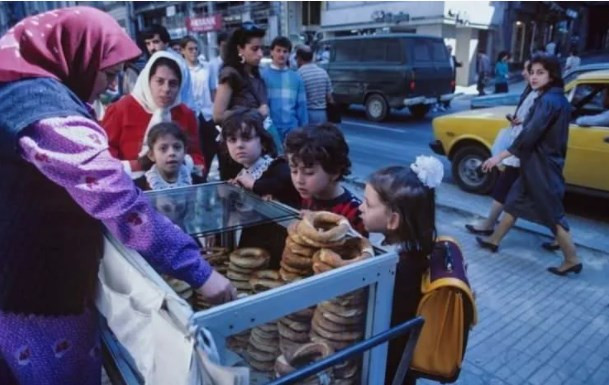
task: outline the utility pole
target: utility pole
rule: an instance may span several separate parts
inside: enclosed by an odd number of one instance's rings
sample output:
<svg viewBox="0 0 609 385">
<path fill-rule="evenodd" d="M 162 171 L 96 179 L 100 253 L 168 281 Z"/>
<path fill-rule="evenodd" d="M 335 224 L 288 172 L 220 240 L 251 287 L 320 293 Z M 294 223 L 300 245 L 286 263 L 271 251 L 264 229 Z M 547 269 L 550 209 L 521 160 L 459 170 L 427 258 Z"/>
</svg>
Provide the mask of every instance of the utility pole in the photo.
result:
<svg viewBox="0 0 609 385">
<path fill-rule="evenodd" d="M 217 35 L 216 31 L 208 31 L 207 34 L 207 60 L 210 61 L 217 56 L 216 54 L 217 42 Z M 207 1 L 207 17 L 212 17 L 214 14 L 214 1 Z M 219 51 L 218 55 L 222 55 Z"/>
</svg>

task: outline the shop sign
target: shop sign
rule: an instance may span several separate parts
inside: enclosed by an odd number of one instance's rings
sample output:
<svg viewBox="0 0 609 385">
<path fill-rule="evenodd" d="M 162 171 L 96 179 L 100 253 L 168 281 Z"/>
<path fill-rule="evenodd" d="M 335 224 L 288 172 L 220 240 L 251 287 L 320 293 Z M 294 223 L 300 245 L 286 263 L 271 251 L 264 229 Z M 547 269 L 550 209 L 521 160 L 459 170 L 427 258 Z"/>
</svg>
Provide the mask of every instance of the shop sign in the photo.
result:
<svg viewBox="0 0 609 385">
<path fill-rule="evenodd" d="M 192 32 L 202 32 L 217 31 L 222 29 L 222 16 L 218 14 L 213 16 L 201 17 L 190 17 L 186 19 L 186 25 L 188 30 Z"/>
<path fill-rule="evenodd" d="M 176 9 L 175 5 L 173 5 L 166 8 L 166 15 L 167 17 L 171 17 L 175 15 L 176 13 Z"/>
</svg>

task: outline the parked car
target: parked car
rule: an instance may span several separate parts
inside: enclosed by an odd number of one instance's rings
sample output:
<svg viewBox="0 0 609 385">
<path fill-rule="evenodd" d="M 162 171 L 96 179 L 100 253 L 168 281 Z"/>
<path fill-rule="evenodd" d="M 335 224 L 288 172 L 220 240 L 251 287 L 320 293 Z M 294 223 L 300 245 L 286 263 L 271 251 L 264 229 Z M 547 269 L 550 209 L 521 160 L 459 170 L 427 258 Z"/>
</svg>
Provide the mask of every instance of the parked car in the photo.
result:
<svg viewBox="0 0 609 385">
<path fill-rule="evenodd" d="M 475 97 L 471 99 L 470 106 L 472 109 L 481 108 L 485 108 L 505 105 L 508 106 L 514 106 L 518 104 L 520 94 L 516 92 L 509 93 L 495 94 Z M 563 76 L 564 83 L 567 84 L 574 80 L 578 75 L 587 72 L 602 70 L 609 70 L 609 63 L 598 63 L 594 64 L 583 65 L 566 72 Z"/>
<path fill-rule="evenodd" d="M 598 126 L 594 127 L 577 126 L 574 122 L 578 116 L 597 114 L 604 111 L 603 98 L 603 91 L 609 88 L 609 70 L 601 71 L 583 73 L 565 87 L 566 96 L 573 106 L 572 118 L 573 122 L 570 126 L 567 154 L 564 174 L 568 188 L 603 195 L 609 195 L 609 178 L 607 172 L 609 161 L 609 127 Z M 496 172 L 486 174 L 481 171 L 481 164 L 491 155 L 490 149 L 500 129 L 508 126 L 506 114 L 514 112 L 514 106 L 502 106 L 491 108 L 465 111 L 435 118 L 432 123 L 435 140 L 429 146 L 438 154 L 447 156 L 452 165 L 452 174 L 458 185 L 465 191 L 479 193 L 488 193 L 494 185 Z"/>
<path fill-rule="evenodd" d="M 381 35 L 345 37 L 322 41 L 319 46 L 330 47 L 329 61 L 320 65 L 327 70 L 333 85 L 335 101 L 341 105 L 364 104 L 367 118 L 373 121 L 382 121 L 388 116 L 391 108 L 400 109 L 407 107 L 416 118 L 423 118 L 437 101 L 448 102 L 455 96 L 453 92 L 455 84 L 448 52 L 442 39 L 438 37 L 410 34 L 387 34 Z"/>
</svg>

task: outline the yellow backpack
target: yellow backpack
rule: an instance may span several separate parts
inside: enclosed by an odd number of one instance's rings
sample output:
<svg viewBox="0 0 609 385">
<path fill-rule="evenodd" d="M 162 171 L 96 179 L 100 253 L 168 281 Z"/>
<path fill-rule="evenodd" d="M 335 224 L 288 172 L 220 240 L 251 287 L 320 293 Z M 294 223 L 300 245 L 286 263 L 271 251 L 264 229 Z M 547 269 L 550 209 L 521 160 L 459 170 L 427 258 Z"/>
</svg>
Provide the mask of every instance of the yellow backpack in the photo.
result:
<svg viewBox="0 0 609 385">
<path fill-rule="evenodd" d="M 477 311 L 474 296 L 469 284 L 466 273 L 467 268 L 460 248 L 457 242 L 449 237 L 442 236 L 437 238 L 435 247 L 429 258 L 429 267 L 423 276 L 421 285 L 422 297 L 418 307 L 417 314 L 425 319 L 413 356 L 410 367 L 416 375 L 445 383 L 455 382 L 458 378 L 467 344 L 469 331 L 477 322 Z"/>
</svg>

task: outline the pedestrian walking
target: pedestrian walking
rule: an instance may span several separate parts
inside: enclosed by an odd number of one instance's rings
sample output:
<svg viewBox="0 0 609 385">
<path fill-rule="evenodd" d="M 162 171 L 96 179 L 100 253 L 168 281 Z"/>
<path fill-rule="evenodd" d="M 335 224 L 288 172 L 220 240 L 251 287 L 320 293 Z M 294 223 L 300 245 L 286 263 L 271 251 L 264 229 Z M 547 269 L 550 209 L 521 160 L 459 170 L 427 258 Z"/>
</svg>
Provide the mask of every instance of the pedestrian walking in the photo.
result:
<svg viewBox="0 0 609 385">
<path fill-rule="evenodd" d="M 552 40 L 546 44 L 545 50 L 546 54 L 551 55 L 556 55 L 557 51 L 557 44 Z"/>
<path fill-rule="evenodd" d="M 199 139 L 197 122 L 193 111 L 180 101 L 181 88 L 187 86 L 181 82 L 188 70 L 185 66 L 181 67 L 174 54 L 162 50 L 153 54 L 140 74 L 132 93 L 122 98 L 109 106 L 103 120 L 102 124 L 108 135 L 110 153 L 122 162 L 126 170 L 134 179 L 141 176 L 151 165 L 146 155 L 148 151 L 147 140 L 148 133 L 153 126 L 161 122 L 176 122 L 187 134 L 189 138 L 188 155 L 185 162 L 199 175 L 203 175 L 204 159 L 199 146 Z"/>
<path fill-rule="evenodd" d="M 498 220 L 503 210 L 506 198 L 512 186 L 520 174 L 520 161 L 516 156 L 511 156 L 502 160 L 499 170 L 500 172 L 492 192 L 493 201 L 490 210 L 489 215 L 481 221 L 465 225 L 466 229 L 472 233 L 480 235 L 491 235 Z M 506 117 L 509 123 L 509 127 L 500 131 L 493 146 L 493 155 L 496 155 L 507 149 L 520 134 L 523 128 L 523 124 L 530 112 L 539 93 L 531 88 L 529 81 L 529 67 L 530 61 L 526 60 L 521 74 L 525 80 L 527 86 L 521 95 L 515 113 Z M 542 247 L 551 251 L 558 249 L 560 247 L 554 242 L 543 242 Z"/>
<path fill-rule="evenodd" d="M 328 122 L 327 111 L 328 104 L 333 104 L 334 100 L 332 96 L 332 87 L 330 79 L 326 71 L 313 62 L 313 51 L 309 46 L 301 45 L 296 49 L 296 58 L 298 65 L 298 71 L 303 81 L 306 93 L 309 124 L 316 125 Z"/>
<path fill-rule="evenodd" d="M 199 49 L 197 40 L 191 36 L 187 36 L 182 39 L 180 44 L 183 56 L 188 67 L 192 81 L 192 93 L 196 107 L 195 114 L 197 118 L 199 129 L 198 133 L 200 141 L 198 144 L 203 155 L 204 161 L 203 179 L 207 178 L 213 159 L 216 155 L 218 146 L 217 141 L 218 132 L 213 121 L 213 106 L 209 84 L 209 70 L 199 62 Z"/>
<path fill-rule="evenodd" d="M 530 65 L 530 80 L 531 88 L 540 93 L 524 123 L 522 132 L 508 149 L 488 159 L 483 165 L 483 171 L 488 172 L 502 161 L 513 155 L 521 160 L 520 174 L 507 196 L 504 209 L 505 213 L 500 223 L 488 238 L 475 237 L 481 246 L 494 252 L 498 250 L 499 244 L 518 218 L 523 217 L 544 225 L 550 229 L 556 238 L 564 256 L 564 261 L 560 266 L 547 268 L 549 272 L 559 275 L 565 275 L 571 272 L 578 273 L 583 269 L 571 237 L 562 202 L 565 189 L 565 182 L 562 174 L 566 155 L 571 106 L 564 94 L 562 75 L 559 60 L 554 56 L 540 55 L 532 58 Z"/>
<path fill-rule="evenodd" d="M 269 114 L 266 86 L 260 75 L 259 66 L 263 54 L 262 49 L 262 39 L 266 32 L 251 22 L 246 22 L 232 33 L 226 45 L 224 55 L 224 64 L 220 71 L 219 82 L 214 103 L 213 115 L 215 123 L 221 125 L 223 121 L 236 111 L 253 109 L 258 111 L 264 120 Z M 242 167 L 232 160 L 229 155 L 220 153 L 219 157 L 220 179 L 225 180 L 233 179 Z"/>
<path fill-rule="evenodd" d="M 486 95 L 484 89 L 491 72 L 491 66 L 489 57 L 486 54 L 482 49 L 478 51 L 476 64 L 477 82 L 477 89 L 480 96 Z"/>
<path fill-rule="evenodd" d="M 287 63 L 290 52 L 292 48 L 291 42 L 286 37 L 280 36 L 271 41 L 271 54 L 272 62 L 270 66 L 262 71 L 262 77 L 265 83 L 267 91 L 270 114 L 271 119 L 278 132 L 281 142 L 283 142 L 287 134 L 296 127 L 306 126 L 308 122 L 307 102 L 304 84 L 298 72 L 289 69 Z"/>
<path fill-rule="evenodd" d="M 453 47 L 450 45 L 446 45 L 447 48 L 449 56 L 449 62 L 451 66 L 452 70 L 452 77 L 454 85 L 453 86 L 451 90 L 452 93 L 454 93 L 456 89 L 456 69 L 462 67 L 462 63 L 458 61 L 456 57 L 453 53 Z M 449 101 L 442 102 L 442 107 L 445 109 L 449 108 L 451 103 L 451 100 L 447 100 Z"/>
<path fill-rule="evenodd" d="M 573 70 L 580 66 L 581 60 L 579 56 L 577 56 L 578 54 L 577 49 L 573 48 L 572 48 L 569 55 L 566 60 L 565 67 L 565 73 Z"/>
<path fill-rule="evenodd" d="M 363 222 L 367 231 L 381 233 L 385 236 L 385 242 L 399 246 L 399 257 L 394 285 L 391 327 L 395 326 L 415 317 L 422 296 L 421 289 L 422 276 L 429 266 L 428 258 L 433 250 L 436 238 L 435 215 L 435 190 L 443 178 L 443 167 L 440 161 L 432 157 L 421 157 L 410 167 L 400 166 L 387 167 L 372 174 L 365 186 L 364 201 L 360 207 Z M 408 334 L 389 341 L 385 384 L 391 384 L 395 375 L 408 339 Z M 409 371 L 404 384 L 410 385 L 416 383 L 416 376 Z"/>
<path fill-rule="evenodd" d="M 495 75 L 495 93 L 506 93 L 509 91 L 508 86 L 509 71 L 508 62 L 510 56 L 507 51 L 503 51 L 499 53 L 495 67 L 494 73 Z"/>
<path fill-rule="evenodd" d="M 23 20 L 0 38 L 0 133 L 0 245 L 0 367 L 0 384 L 88 385 L 100 383 L 102 362 L 99 333 L 99 317 L 94 306 L 98 268 L 103 251 L 102 223 L 121 242 L 140 253 L 156 270 L 187 282 L 206 298 L 218 303 L 233 299 L 236 293 L 231 284 L 200 257 L 200 251 L 195 242 L 154 210 L 125 173 L 120 163 L 108 151 L 106 136 L 87 103 L 96 99 L 109 86 L 115 85 L 123 63 L 138 56 L 141 52 L 110 15 L 91 7 L 70 7 L 39 14 Z"/>
</svg>

